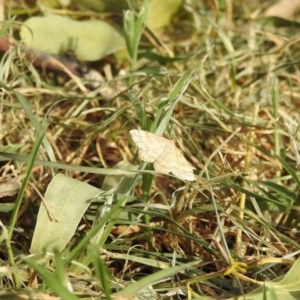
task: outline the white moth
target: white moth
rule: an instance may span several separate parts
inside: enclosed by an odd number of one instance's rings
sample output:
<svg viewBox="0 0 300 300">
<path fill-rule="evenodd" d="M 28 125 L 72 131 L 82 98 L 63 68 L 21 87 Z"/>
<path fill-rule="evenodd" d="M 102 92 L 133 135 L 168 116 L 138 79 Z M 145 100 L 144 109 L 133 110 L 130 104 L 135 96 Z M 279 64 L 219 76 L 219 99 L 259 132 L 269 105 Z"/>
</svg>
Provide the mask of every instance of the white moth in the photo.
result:
<svg viewBox="0 0 300 300">
<path fill-rule="evenodd" d="M 143 161 L 153 163 L 154 169 L 158 172 L 162 173 L 167 174 L 171 172 L 180 179 L 188 181 L 194 181 L 195 178 L 192 165 L 188 162 L 180 151 L 175 145 L 173 140 L 169 140 L 165 138 L 161 137 L 149 132 L 141 130 L 131 130 L 130 134 L 133 140 L 137 146 L 139 150 L 139 156 Z"/>
</svg>

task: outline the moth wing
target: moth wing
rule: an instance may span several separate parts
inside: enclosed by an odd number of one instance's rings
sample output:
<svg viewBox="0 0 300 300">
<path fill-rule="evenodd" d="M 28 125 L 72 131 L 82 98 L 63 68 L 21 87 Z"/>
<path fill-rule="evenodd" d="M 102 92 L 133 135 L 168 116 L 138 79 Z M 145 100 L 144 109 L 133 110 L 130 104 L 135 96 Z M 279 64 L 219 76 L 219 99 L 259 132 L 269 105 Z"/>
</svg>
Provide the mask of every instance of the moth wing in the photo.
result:
<svg viewBox="0 0 300 300">
<path fill-rule="evenodd" d="M 152 163 L 156 161 L 161 155 L 164 151 L 165 148 L 171 141 L 164 138 L 158 136 L 152 133 L 147 132 L 142 130 L 132 130 L 131 129 L 130 134 L 133 140 L 137 146 L 139 150 L 139 155 L 142 160 L 146 162 L 150 162 Z"/>
<path fill-rule="evenodd" d="M 170 161 L 171 163 L 172 157 L 171 159 L 171 154 L 175 146 L 172 142 L 172 141 L 167 140 L 169 141 L 169 144 L 165 145 L 165 147 L 163 152 L 155 161 L 153 165 L 155 170 L 158 172 L 165 174 L 167 174 L 171 172 L 172 171 Z"/>
<path fill-rule="evenodd" d="M 174 175 L 183 180 L 189 181 L 193 181 L 195 180 L 195 176 L 193 172 L 193 168 L 191 164 L 188 162 L 180 151 L 180 150 L 175 147 L 174 147 L 171 154 L 170 155 L 171 159 L 169 163 L 171 168 L 171 171 Z"/>
<path fill-rule="evenodd" d="M 194 181 L 195 179 L 192 166 L 185 158 L 178 148 L 177 149 L 173 141 L 158 136 L 152 133 L 146 131 L 140 130 L 131 130 L 130 133 L 133 140 L 137 146 L 139 150 L 139 155 L 142 160 L 146 162 L 154 163 L 154 169 L 158 172 L 162 173 L 167 174 L 171 172 L 180 179 L 190 181 Z"/>
</svg>

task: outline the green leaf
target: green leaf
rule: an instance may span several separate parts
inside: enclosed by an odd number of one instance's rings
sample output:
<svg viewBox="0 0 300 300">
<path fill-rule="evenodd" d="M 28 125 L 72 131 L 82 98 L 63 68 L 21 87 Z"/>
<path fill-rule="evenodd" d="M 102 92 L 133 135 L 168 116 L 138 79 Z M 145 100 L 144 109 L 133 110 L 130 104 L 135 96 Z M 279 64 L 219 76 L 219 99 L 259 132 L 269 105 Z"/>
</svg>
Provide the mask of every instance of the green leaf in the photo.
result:
<svg viewBox="0 0 300 300">
<path fill-rule="evenodd" d="M 265 282 L 265 286 L 259 288 L 250 293 L 245 295 L 245 299 L 244 297 L 234 298 L 239 300 L 244 299 L 261 300 L 263 296 L 265 288 L 266 299 L 273 299 L 272 294 L 276 295 L 277 299 L 291 300 L 300 299 L 300 279 L 299 275 L 300 263 L 299 257 L 295 262 L 292 267 L 286 275 L 282 277 L 278 278 L 273 281 L 269 282 Z"/>
<path fill-rule="evenodd" d="M 117 13 L 121 14 L 124 10 L 128 9 L 128 4 L 126 0 L 72 0 L 72 2 L 78 4 L 83 7 L 93 11 L 102 12 L 107 12 Z"/>
<path fill-rule="evenodd" d="M 300 258 L 298 258 L 293 265 L 286 275 L 269 282 L 270 281 L 265 281 L 263 285 L 257 289 L 247 294 L 240 296 L 232 298 L 226 298 L 226 300 L 263 300 L 261 299 L 274 300 L 276 299 L 281 300 L 281 299 L 288 300 L 295 300 L 300 299 L 300 279 L 299 274 L 300 262 Z M 205 297 L 197 297 L 197 299 L 201 300 L 212 300 L 217 298 Z"/>
<path fill-rule="evenodd" d="M 30 251 L 32 253 L 42 252 L 45 248 L 49 251 L 53 252 L 54 249 L 62 250 L 70 240 L 74 234 L 79 223 L 83 215 L 90 204 L 90 199 L 97 196 L 102 191 L 88 184 L 59 174 L 53 178 L 47 189 L 44 201 L 46 202 L 47 207 L 42 203 L 39 210 L 36 227 L 34 233 Z"/>
<path fill-rule="evenodd" d="M 155 29 L 159 29 L 165 26 L 169 25 L 170 22 L 172 17 L 178 10 L 182 5 L 182 0 L 163 0 L 165 1 L 157 0 L 151 0 L 150 5 L 149 12 L 147 20 L 147 26 L 149 26 L 152 30 Z"/>
<path fill-rule="evenodd" d="M 89 61 L 96 61 L 125 47 L 125 42 L 123 37 L 119 31 L 106 22 L 98 20 L 77 21 L 64 17 L 50 15 L 52 16 L 40 17 L 33 17 L 24 22 L 22 26 L 21 25 L 20 35 L 24 43 L 29 46 L 44 51 L 51 51 L 52 54 L 60 55 L 68 50 L 72 50 L 78 60 Z"/>
</svg>

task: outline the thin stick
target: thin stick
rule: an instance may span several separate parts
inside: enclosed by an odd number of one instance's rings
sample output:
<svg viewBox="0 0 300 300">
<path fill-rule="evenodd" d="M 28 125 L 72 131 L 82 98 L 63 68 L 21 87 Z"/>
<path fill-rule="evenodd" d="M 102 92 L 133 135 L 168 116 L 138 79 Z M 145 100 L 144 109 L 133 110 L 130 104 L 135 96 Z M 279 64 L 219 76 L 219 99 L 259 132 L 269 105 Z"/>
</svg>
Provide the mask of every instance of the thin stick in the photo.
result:
<svg viewBox="0 0 300 300">
<path fill-rule="evenodd" d="M 249 173 L 250 164 L 253 147 L 250 145 L 253 144 L 255 133 L 254 128 L 250 133 L 249 139 L 249 143 L 247 147 L 247 151 L 245 159 L 244 175 Z M 238 227 L 237 231 L 236 242 L 236 249 L 237 253 L 239 256 L 243 256 L 242 237 L 242 229 Z M 239 212 L 239 216 L 240 220 L 243 220 L 244 216 L 244 211 L 246 199 L 246 194 L 241 192 L 240 197 L 239 206 L 241 209 Z M 257 117 L 259 109 L 259 105 L 255 103 L 253 114 L 252 123 L 253 127 L 256 125 Z M 247 184 L 245 180 L 243 180 L 242 186 L 245 190 L 247 188 Z"/>
</svg>

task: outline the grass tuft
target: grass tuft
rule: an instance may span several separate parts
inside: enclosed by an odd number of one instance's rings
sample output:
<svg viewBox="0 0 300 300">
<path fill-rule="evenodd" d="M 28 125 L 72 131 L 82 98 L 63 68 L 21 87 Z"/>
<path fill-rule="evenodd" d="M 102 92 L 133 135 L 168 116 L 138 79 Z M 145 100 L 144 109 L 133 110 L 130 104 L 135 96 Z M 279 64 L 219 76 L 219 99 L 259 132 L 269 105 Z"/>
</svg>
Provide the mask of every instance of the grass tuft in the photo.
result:
<svg viewBox="0 0 300 300">
<path fill-rule="evenodd" d="M 297 272 L 300 249 L 299 226 L 300 150 L 300 116 L 297 20 L 280 19 L 262 14 L 273 2 L 246 1 L 243 5 L 230 1 L 186 1 L 164 29 L 147 28 L 147 18 L 154 2 L 159 7 L 159 1 L 145 1 L 135 9 L 133 4 L 123 14 L 106 11 L 105 19 L 123 26 L 126 49 L 101 61 L 84 64 L 78 62 L 71 56 L 66 59 L 26 48 L 21 42 L 13 39 L 18 35 L 18 24 L 29 18 L 31 11 L 42 16 L 42 9 L 36 4 L 30 9 L 14 0 L 6 15 L 16 15 L 4 24 L 0 32 L 1 40 L 0 80 L 1 88 L 0 113 L 0 191 L 1 299 L 43 299 L 49 297 L 68 299 L 230 299 L 278 299 L 299 291 Z M 158 174 L 151 165 L 141 161 L 129 133 L 131 129 L 142 129 L 175 141 L 178 148 L 194 168 L 196 182 L 185 182 L 170 174 Z M 56 13 L 68 12 L 71 17 L 83 19 L 104 17 L 98 12 L 88 13 L 74 4 L 65 11 L 58 8 Z M 67 246 L 51 248 L 51 239 L 66 239 L 59 233 L 69 228 L 72 238 L 58 244 Z M 30 251 L 38 226 L 45 228 L 40 239 L 46 242 Z M 97 80 L 85 75 L 85 68 L 98 74 Z M 67 190 L 62 188 L 69 177 L 75 179 Z M 43 58 L 46 62 L 42 69 L 36 62 Z M 78 213 L 79 203 L 89 208 Z M 43 209 L 47 216 L 42 221 L 39 217 Z M 77 226 L 73 235 L 70 223 Z M 61 188 L 52 189 L 61 180 Z M 51 227 L 56 227 L 58 232 L 50 232 Z"/>
</svg>

